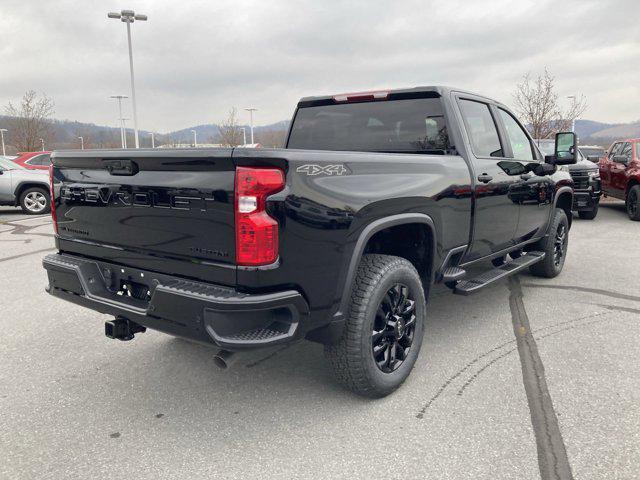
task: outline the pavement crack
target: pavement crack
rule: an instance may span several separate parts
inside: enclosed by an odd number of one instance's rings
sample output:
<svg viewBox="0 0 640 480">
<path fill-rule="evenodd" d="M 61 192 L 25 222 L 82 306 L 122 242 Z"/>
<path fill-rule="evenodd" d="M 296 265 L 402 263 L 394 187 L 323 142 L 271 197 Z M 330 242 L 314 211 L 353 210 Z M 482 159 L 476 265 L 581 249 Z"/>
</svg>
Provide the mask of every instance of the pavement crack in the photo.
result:
<svg viewBox="0 0 640 480">
<path fill-rule="evenodd" d="M 593 293 L 618 299 L 628 300 L 640 302 L 640 296 L 630 295 L 607 290 L 585 287 L 569 285 L 555 285 L 547 284 L 527 283 L 523 283 L 522 287 L 568 290 L 589 293 Z"/>
<path fill-rule="evenodd" d="M 0 262 L 3 262 L 12 260 L 32 255 L 46 252 L 56 250 L 55 246 L 50 248 L 42 249 L 11 256 L 2 258 L 0 258 Z"/>
<path fill-rule="evenodd" d="M 509 302 L 512 318 L 514 334 L 520 359 L 525 390 L 530 411 L 532 424 L 536 440 L 539 468 L 542 480 L 565 480 L 574 478 L 571 470 L 564 443 L 546 380 L 544 367 L 538 351 L 537 344 L 531 330 L 529 321 L 523 300 L 523 293 L 518 276 L 511 276 L 509 280 Z"/>
<path fill-rule="evenodd" d="M 507 346 L 514 344 L 517 340 L 513 339 L 502 343 L 474 358 L 446 380 L 438 389 L 434 395 L 424 405 L 416 415 L 416 418 L 422 419 L 427 411 L 431 406 L 444 392 L 449 386 L 464 373 L 469 370 L 483 359 Z M 608 312 L 599 312 L 597 313 L 588 315 L 568 320 L 552 325 L 545 326 L 535 330 L 536 333 L 565 325 L 570 325 L 566 327 L 536 338 L 540 339 L 578 327 L 590 324 L 596 322 L 578 323 L 588 319 L 604 315 Z M 512 348 L 506 354 L 502 354 L 498 357 L 483 366 L 471 377 L 466 381 L 462 388 L 458 391 L 458 395 L 461 395 L 471 383 L 477 379 L 479 375 L 489 367 L 516 350 L 516 348 Z"/>
</svg>

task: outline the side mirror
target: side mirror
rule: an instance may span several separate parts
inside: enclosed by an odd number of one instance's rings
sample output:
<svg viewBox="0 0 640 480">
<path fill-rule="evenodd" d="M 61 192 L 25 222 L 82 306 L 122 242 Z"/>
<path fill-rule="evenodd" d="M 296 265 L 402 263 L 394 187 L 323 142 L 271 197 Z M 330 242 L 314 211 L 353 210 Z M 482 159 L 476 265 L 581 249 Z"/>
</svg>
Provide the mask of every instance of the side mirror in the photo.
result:
<svg viewBox="0 0 640 480">
<path fill-rule="evenodd" d="M 600 157 L 597 155 L 588 155 L 586 159 L 594 163 L 599 163 L 599 161 Z"/>
<path fill-rule="evenodd" d="M 562 132 L 556 134 L 555 139 L 554 159 L 552 163 L 556 165 L 560 165 L 575 164 L 577 156 L 577 146 L 578 148 L 577 138 L 574 132 Z"/>
<path fill-rule="evenodd" d="M 532 172 L 537 176 L 542 176 L 551 175 L 555 173 L 556 171 L 556 166 L 553 164 L 547 163 L 543 163 L 545 164 L 537 164 L 533 167 Z"/>
<path fill-rule="evenodd" d="M 614 154 L 613 159 L 614 162 L 626 165 L 628 164 L 628 158 L 624 155 L 615 155 Z"/>
</svg>

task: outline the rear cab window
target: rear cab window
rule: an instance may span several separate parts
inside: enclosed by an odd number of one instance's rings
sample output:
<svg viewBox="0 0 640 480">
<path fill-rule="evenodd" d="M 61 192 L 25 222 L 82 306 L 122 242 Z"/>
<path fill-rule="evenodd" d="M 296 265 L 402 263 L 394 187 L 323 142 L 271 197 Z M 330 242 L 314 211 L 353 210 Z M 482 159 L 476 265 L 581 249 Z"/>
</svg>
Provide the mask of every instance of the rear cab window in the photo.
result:
<svg viewBox="0 0 640 480">
<path fill-rule="evenodd" d="M 328 100 L 318 105 L 300 106 L 296 113 L 287 144 L 287 148 L 300 149 L 428 154 L 450 154 L 451 147 L 441 97 L 424 98 L 396 98 L 384 100 L 343 103 Z"/>
</svg>

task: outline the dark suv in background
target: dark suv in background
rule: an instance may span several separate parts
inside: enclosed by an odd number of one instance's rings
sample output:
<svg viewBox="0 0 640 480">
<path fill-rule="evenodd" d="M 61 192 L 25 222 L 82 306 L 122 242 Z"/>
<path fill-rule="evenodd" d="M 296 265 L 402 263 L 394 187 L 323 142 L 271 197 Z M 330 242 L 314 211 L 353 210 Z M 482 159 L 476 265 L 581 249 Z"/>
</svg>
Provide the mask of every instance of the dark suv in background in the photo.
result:
<svg viewBox="0 0 640 480">
<path fill-rule="evenodd" d="M 594 156 L 592 152 L 586 153 L 581 146 L 578 151 L 577 162 L 567 167 L 574 182 L 574 197 L 572 211 L 577 211 L 579 218 L 591 220 L 597 216 L 601 191 L 601 183 L 598 165 L 592 160 L 587 158 L 588 155 Z M 542 153 L 546 156 L 554 154 L 554 139 L 539 139 L 534 141 Z"/>
</svg>

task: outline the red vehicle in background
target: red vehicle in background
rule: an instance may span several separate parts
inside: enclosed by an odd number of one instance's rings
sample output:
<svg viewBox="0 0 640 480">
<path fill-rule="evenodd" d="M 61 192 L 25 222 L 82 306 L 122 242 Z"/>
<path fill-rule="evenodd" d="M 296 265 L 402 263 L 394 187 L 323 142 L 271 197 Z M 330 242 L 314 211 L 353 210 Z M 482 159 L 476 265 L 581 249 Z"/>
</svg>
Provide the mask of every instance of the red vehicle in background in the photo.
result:
<svg viewBox="0 0 640 480">
<path fill-rule="evenodd" d="M 607 154 L 600 159 L 599 166 L 602 188 L 604 194 L 618 199 L 625 200 L 627 212 L 631 220 L 640 221 L 640 139 L 628 139 L 616 142 L 610 147 Z"/>
<path fill-rule="evenodd" d="M 49 166 L 51 163 L 51 159 L 50 157 L 51 151 L 39 151 L 37 152 L 20 152 L 17 157 L 12 160 L 14 162 L 25 168 L 34 170 L 48 170 Z"/>
</svg>

